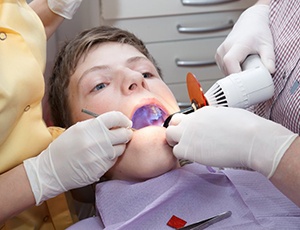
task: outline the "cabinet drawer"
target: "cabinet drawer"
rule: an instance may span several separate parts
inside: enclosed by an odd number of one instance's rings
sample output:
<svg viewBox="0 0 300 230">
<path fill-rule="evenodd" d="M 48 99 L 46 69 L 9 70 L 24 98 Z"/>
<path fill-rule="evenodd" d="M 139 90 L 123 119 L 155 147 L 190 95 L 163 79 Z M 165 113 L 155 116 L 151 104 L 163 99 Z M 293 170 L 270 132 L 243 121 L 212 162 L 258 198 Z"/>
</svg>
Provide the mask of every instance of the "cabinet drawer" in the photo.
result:
<svg viewBox="0 0 300 230">
<path fill-rule="evenodd" d="M 114 19 L 138 18 L 158 16 L 173 15 L 185 14 L 207 12 L 215 12 L 233 10 L 239 10 L 244 9 L 254 4 L 257 0 L 197 0 L 203 4 L 198 5 L 193 4 L 191 5 L 185 5 L 182 3 L 186 0 L 101 0 L 101 9 L 103 20 Z M 188 2 L 196 2 L 191 0 Z"/>
<path fill-rule="evenodd" d="M 223 76 L 223 75 L 215 63 L 214 57 L 217 47 L 224 41 L 225 37 L 217 37 L 219 38 L 201 39 L 184 41 L 168 42 L 164 43 L 148 44 L 147 47 L 149 51 L 153 56 L 162 70 L 163 76 L 166 83 L 185 83 L 185 79 L 187 72 L 191 72 L 195 74 L 200 81 L 201 82 L 205 80 L 214 80 L 218 79 Z M 178 66 L 175 61 L 188 62 L 192 62 L 191 64 L 195 64 L 193 62 L 200 62 L 200 65 L 196 66 L 191 65 L 183 66 Z"/>
<path fill-rule="evenodd" d="M 242 11 L 230 11 L 226 12 L 198 14 L 176 16 L 172 16 L 149 18 L 142 18 L 138 20 L 134 19 L 112 20 L 105 21 L 105 24 L 114 26 L 128 30 L 132 32 L 140 38 L 146 43 L 177 40 L 201 38 L 216 36 L 225 36 L 231 29 L 234 23 L 236 22 Z"/>
</svg>

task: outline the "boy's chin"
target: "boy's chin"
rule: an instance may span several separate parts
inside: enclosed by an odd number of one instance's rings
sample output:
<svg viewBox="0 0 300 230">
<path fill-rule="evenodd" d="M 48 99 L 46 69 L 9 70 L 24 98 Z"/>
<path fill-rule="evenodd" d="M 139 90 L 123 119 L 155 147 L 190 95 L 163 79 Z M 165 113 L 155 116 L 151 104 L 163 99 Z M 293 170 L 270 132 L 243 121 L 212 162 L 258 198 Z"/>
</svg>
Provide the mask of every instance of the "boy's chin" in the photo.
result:
<svg viewBox="0 0 300 230">
<path fill-rule="evenodd" d="M 132 144 L 139 145 L 139 150 L 134 154 L 139 154 L 139 163 L 144 166 L 140 170 L 140 177 L 147 179 L 161 175 L 171 170 L 176 168 L 178 165 L 178 161 L 174 155 L 173 156 L 172 147 L 167 144 L 165 134 L 166 136 L 166 128 L 158 126 L 148 126 L 134 132 L 134 139 Z"/>
<path fill-rule="evenodd" d="M 135 131 L 146 130 L 166 130 L 166 128 L 162 126 L 150 125 L 152 126 L 147 126 L 140 129 L 135 130 Z"/>
<path fill-rule="evenodd" d="M 149 179 L 155 177 L 159 176 L 175 168 L 179 167 L 178 161 L 174 155 L 173 156 L 172 147 L 168 145 L 165 138 L 165 134 L 166 130 L 164 127 L 156 126 L 150 126 L 134 131 L 132 140 L 128 143 L 125 152 L 119 158 L 114 167 L 110 170 L 113 174 L 112 179 L 119 179 L 135 181 L 141 181 Z"/>
</svg>

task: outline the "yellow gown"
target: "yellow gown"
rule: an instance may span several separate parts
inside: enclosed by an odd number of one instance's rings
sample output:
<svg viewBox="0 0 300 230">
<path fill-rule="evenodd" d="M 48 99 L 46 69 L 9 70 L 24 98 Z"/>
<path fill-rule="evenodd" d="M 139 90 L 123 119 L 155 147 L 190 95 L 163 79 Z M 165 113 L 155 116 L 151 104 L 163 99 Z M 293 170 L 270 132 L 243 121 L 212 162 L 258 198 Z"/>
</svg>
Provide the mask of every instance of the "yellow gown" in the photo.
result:
<svg viewBox="0 0 300 230">
<path fill-rule="evenodd" d="M 43 73 L 45 68 L 46 58 L 46 35 L 42 22 L 32 9 L 28 5 L 25 0 L 0 0 L 0 174 L 23 162 L 23 160 L 37 155 L 44 150 L 53 139 L 50 131 L 45 124 L 42 117 L 42 107 L 41 102 L 44 95 L 44 80 Z M 48 201 L 37 207 L 27 210 L 20 215 L 8 221 L 4 226 L 0 226 L 1 229 L 63 229 L 70 225 L 77 218 L 69 212 L 65 193 L 59 196 Z M 60 133 L 60 128 L 54 131 Z"/>
</svg>

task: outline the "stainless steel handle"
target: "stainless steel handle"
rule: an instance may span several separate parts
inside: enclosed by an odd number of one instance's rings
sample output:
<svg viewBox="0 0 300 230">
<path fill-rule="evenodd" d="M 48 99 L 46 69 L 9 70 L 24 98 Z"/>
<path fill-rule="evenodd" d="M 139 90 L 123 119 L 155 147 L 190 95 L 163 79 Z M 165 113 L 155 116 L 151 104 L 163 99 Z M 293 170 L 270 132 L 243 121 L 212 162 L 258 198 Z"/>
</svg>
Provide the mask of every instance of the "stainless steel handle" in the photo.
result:
<svg viewBox="0 0 300 230">
<path fill-rule="evenodd" d="M 196 6 L 211 5 L 227 3 L 238 1 L 240 0 L 181 0 L 182 4 L 182 5 L 191 6 Z"/>
<path fill-rule="evenodd" d="M 223 30 L 230 29 L 232 28 L 234 24 L 233 20 L 229 20 L 226 24 L 220 25 L 213 27 L 186 27 L 179 24 L 178 26 L 177 24 L 177 29 L 179 33 L 203 33 L 219 31 Z"/>
<path fill-rule="evenodd" d="M 191 106 L 191 102 L 177 102 L 178 106 L 182 109 L 187 108 Z"/>
<path fill-rule="evenodd" d="M 211 65 L 216 65 L 216 61 L 215 60 L 201 61 L 191 61 L 185 60 L 175 59 L 176 65 L 179 67 L 201 67 Z"/>
</svg>

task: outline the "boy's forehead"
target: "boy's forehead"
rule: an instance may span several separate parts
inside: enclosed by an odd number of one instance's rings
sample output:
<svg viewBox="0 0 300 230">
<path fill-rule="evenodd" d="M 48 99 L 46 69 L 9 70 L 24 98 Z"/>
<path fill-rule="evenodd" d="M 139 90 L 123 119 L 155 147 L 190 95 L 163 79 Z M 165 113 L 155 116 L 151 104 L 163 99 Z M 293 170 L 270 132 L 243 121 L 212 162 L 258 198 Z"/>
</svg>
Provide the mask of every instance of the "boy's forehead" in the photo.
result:
<svg viewBox="0 0 300 230">
<path fill-rule="evenodd" d="M 76 69 L 74 75 L 78 78 L 77 80 L 81 81 L 80 79 L 85 75 L 91 72 L 98 70 L 111 70 L 121 65 L 127 66 L 144 63 L 148 66 L 152 65 L 155 69 L 155 67 L 151 61 L 143 54 L 131 45 L 114 42 L 105 42 L 91 48 L 86 55 L 82 56 L 79 61 Z"/>
<path fill-rule="evenodd" d="M 101 52 L 110 53 L 114 54 L 117 53 L 119 57 L 120 56 L 138 55 L 137 54 L 144 56 L 138 49 L 131 45 L 125 43 L 111 42 L 101 43 L 97 48 L 97 50 L 101 50 Z"/>
<path fill-rule="evenodd" d="M 107 65 L 113 64 L 119 62 L 128 62 L 130 63 L 144 60 L 145 61 L 150 61 L 146 56 L 133 46 L 128 44 L 123 44 L 115 42 L 106 42 L 98 45 L 89 50 L 87 54 L 81 57 L 80 62 L 79 60 L 79 65 L 84 64 L 88 64 L 88 63 L 92 65 L 96 64 Z"/>
</svg>

